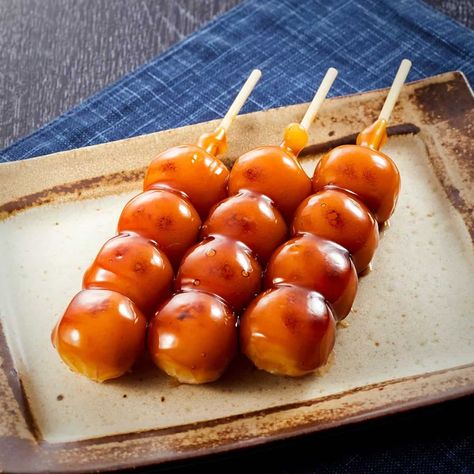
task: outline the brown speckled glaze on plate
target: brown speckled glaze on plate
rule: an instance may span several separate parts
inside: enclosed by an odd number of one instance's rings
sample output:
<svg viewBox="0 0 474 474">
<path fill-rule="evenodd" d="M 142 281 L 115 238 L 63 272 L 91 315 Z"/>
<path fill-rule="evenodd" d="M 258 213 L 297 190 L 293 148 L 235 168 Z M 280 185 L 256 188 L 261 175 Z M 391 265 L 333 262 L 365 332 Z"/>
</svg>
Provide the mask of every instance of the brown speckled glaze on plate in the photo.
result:
<svg viewBox="0 0 474 474">
<path fill-rule="evenodd" d="M 384 151 L 393 157 L 402 171 L 402 195 L 391 227 L 383 235 L 372 273 L 361 280 L 360 289 L 347 329 L 339 329 L 334 358 L 324 372 L 297 380 L 274 377 L 253 369 L 244 359 L 238 359 L 221 381 L 201 388 L 175 384 L 143 360 L 132 375 L 99 386 L 68 371 L 51 348 L 49 335 L 52 325 L 80 284 L 81 274 L 107 236 L 111 235 L 121 207 L 139 189 L 146 165 L 161 149 L 192 141 L 215 124 L 201 124 L 0 166 L 0 472 L 76 472 L 117 469 L 165 462 L 249 446 L 405 410 L 474 392 L 474 252 L 473 184 L 474 100 L 470 89 L 461 73 L 449 73 L 407 85 L 395 110 L 390 142 Z M 333 146 L 354 141 L 356 132 L 375 119 L 386 92 L 376 91 L 358 95 L 331 99 L 324 106 L 301 160 L 309 172 L 320 154 Z M 231 133 L 228 164 L 251 147 L 279 142 L 285 124 L 301 119 L 304 104 L 239 117 Z"/>
</svg>

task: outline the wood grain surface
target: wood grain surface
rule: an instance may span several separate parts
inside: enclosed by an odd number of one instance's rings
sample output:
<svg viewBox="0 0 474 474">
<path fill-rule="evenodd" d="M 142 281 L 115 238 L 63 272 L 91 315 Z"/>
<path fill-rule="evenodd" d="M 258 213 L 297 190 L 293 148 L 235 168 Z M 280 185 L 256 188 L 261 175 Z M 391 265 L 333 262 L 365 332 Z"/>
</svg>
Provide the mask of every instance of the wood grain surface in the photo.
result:
<svg viewBox="0 0 474 474">
<path fill-rule="evenodd" d="M 0 149 L 40 127 L 112 82 L 146 62 L 218 15 L 239 4 L 242 0 L 0 0 Z M 427 0 L 429 4 L 469 26 L 474 26 L 474 9 L 472 0 Z"/>
<path fill-rule="evenodd" d="M 219 14 L 238 4 L 239 0 L 0 0 L 0 149 L 38 128 L 112 82 L 146 62 L 178 41 L 182 39 Z"/>
<path fill-rule="evenodd" d="M 473 0 L 425 0 L 425 2 L 434 8 L 451 17 L 461 23 L 470 28 L 474 28 L 474 4 Z"/>
</svg>

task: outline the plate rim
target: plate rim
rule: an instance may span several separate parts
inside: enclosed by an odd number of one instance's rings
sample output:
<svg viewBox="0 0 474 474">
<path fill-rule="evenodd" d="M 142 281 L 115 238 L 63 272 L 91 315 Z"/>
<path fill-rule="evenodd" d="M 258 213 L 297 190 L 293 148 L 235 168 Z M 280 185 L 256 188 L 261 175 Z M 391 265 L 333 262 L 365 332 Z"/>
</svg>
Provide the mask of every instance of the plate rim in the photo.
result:
<svg viewBox="0 0 474 474">
<path fill-rule="evenodd" d="M 39 472 L 37 468 L 50 472 L 87 472 L 91 470 L 107 471 L 165 463 L 256 446 L 269 442 L 354 423 L 437 403 L 451 399 L 474 394 L 474 363 L 442 370 L 390 380 L 319 398 L 246 413 L 226 418 L 168 428 L 157 429 L 64 443 L 50 443 L 33 436 L 0 436 L 0 468 L 13 472 Z M 277 431 L 261 436 L 254 434 L 249 438 L 226 442 L 201 448 L 177 449 L 169 454 L 143 455 L 135 460 L 131 457 L 119 462 L 103 459 L 101 464 L 96 460 L 83 460 L 78 464 L 60 464 L 61 455 L 93 447 L 100 447 L 129 442 L 138 450 L 140 442 L 146 443 L 155 438 L 158 442 L 162 437 L 196 432 L 200 425 L 210 430 L 243 420 L 259 420 L 277 413 L 291 418 L 290 412 L 307 409 L 307 414 L 317 405 L 331 404 L 344 399 L 346 403 L 350 398 L 365 393 L 376 394 L 382 391 L 386 392 L 401 389 L 391 405 L 376 404 L 371 408 L 348 415 L 344 410 L 330 421 L 318 421 L 308 425 L 296 424 L 283 431 Z M 3 337 L 0 323 L 0 356 L 4 362 L 2 372 L 6 377 L 18 410 L 10 416 L 17 417 L 19 412 L 23 417 L 23 429 L 35 432 L 34 421 L 27 404 L 27 400 L 15 371 L 6 341 Z M 407 86 L 413 90 L 424 85 L 453 83 L 465 88 L 473 98 L 472 90 L 463 72 L 450 72 L 413 82 Z M 33 168 L 45 158 L 50 159 L 58 155 L 73 154 L 75 149 L 46 156 L 0 164 L 0 170 L 8 169 L 8 173 L 23 167 L 25 162 L 34 163 Z M 467 221 L 465 202 L 459 202 L 460 189 L 448 190 L 446 183 L 442 182 L 448 198 L 467 223 L 473 237 L 473 226 Z M 357 98 L 368 94 L 381 95 L 387 89 L 379 89 L 329 99 L 333 101 Z M 34 470 L 26 471 L 23 465 L 16 471 L 18 454 L 28 457 L 27 461 Z M 422 392 L 410 399 L 405 398 L 416 389 L 423 390 L 429 388 L 429 393 Z M 181 129 L 198 129 L 207 123 L 181 127 Z M 271 110 L 297 109 L 305 104 L 300 104 Z M 107 147 L 118 142 L 112 142 L 107 144 L 95 145 L 87 148 Z M 142 136 L 118 141 L 123 142 L 142 138 Z M 246 115 L 268 113 L 269 110 Z M 319 413 L 317 407 L 312 415 Z M 171 132 L 163 131 L 156 135 Z"/>
</svg>

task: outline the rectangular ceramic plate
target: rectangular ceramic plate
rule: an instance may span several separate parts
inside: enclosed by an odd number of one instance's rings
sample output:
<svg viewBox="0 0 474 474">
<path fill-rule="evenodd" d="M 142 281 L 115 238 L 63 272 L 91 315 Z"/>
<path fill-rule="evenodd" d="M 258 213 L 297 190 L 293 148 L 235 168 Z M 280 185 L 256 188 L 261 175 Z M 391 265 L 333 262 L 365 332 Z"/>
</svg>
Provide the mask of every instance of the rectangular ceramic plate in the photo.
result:
<svg viewBox="0 0 474 474">
<path fill-rule="evenodd" d="M 202 132 L 214 129 L 211 122 L 0 166 L 0 361 L 0 470 L 21 472 L 106 470 L 157 463 L 248 446 L 365 419 L 474 392 L 474 335 L 473 172 L 473 95 L 462 74 L 450 73 L 407 85 L 393 115 L 392 136 L 384 151 L 396 160 L 402 175 L 402 194 L 390 229 L 384 232 L 372 272 L 362 279 L 348 328 L 338 330 L 334 359 L 323 373 L 296 379 L 274 377 L 254 369 L 241 358 L 219 382 L 204 386 L 181 386 L 144 363 L 134 374 L 100 385 L 72 373 L 61 363 L 50 342 L 50 330 L 81 283 L 81 275 L 101 245 L 113 232 L 121 208 L 132 195 L 139 192 L 145 167 L 158 152 L 176 144 L 193 143 Z M 383 101 L 385 90 L 328 100 L 311 132 L 311 146 L 302 155 L 309 173 L 320 153 L 338 144 L 353 142 L 357 132 L 374 120 Z M 297 105 L 239 117 L 230 135 L 229 164 L 240 154 L 258 145 L 279 143 L 286 123 L 300 120 L 306 105 Z"/>
</svg>

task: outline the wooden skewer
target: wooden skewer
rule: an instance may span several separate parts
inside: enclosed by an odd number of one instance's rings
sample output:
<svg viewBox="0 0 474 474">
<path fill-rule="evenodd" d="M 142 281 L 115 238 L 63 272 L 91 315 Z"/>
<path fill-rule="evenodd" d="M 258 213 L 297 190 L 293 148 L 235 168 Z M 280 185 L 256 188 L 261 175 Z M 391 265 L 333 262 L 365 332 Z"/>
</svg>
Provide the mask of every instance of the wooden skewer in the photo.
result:
<svg viewBox="0 0 474 474">
<path fill-rule="evenodd" d="M 410 70 L 412 64 L 410 60 L 404 59 L 401 63 L 398 70 L 388 94 L 381 111 L 379 115 L 379 120 L 384 120 L 388 122 L 392 113 L 394 106 L 397 101 L 402 88 Z"/>
<path fill-rule="evenodd" d="M 227 132 L 233 121 L 238 114 L 248 98 L 250 94 L 256 85 L 259 80 L 261 76 L 261 71 L 255 68 L 252 72 L 231 105 L 226 114 L 222 120 L 218 128 L 222 129 Z"/>
<path fill-rule="evenodd" d="M 300 123 L 301 126 L 306 130 L 308 130 L 314 120 L 332 85 L 338 73 L 336 69 L 331 67 L 327 71 L 317 91 L 304 116 Z"/>
</svg>

